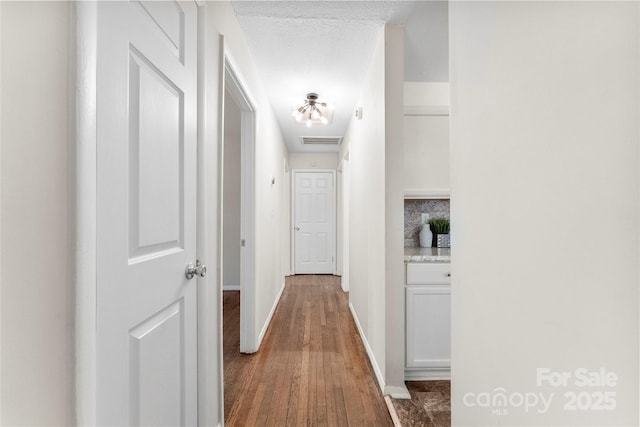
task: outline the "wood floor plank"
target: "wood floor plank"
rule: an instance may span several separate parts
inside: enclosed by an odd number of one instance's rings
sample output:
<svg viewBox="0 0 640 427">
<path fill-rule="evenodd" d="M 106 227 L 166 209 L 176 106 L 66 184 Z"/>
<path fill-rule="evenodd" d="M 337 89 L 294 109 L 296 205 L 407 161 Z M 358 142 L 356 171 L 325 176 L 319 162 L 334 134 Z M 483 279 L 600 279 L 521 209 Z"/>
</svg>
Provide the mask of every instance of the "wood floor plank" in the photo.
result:
<svg viewBox="0 0 640 427">
<path fill-rule="evenodd" d="M 239 354 L 239 292 L 224 292 L 223 300 L 224 318 L 223 330 L 225 390 L 225 425 L 233 426 L 393 426 L 392 422 L 348 306 L 348 295 L 341 290 L 339 277 L 306 275 L 287 277 L 285 289 L 258 353 L 251 355 Z"/>
</svg>

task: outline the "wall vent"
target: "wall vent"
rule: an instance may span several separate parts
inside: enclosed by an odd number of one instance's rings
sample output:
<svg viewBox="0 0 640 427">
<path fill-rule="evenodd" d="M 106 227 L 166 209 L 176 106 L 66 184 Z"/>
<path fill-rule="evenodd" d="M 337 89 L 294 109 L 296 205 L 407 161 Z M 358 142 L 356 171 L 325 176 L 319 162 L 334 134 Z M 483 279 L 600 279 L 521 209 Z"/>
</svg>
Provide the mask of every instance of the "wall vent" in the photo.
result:
<svg viewBox="0 0 640 427">
<path fill-rule="evenodd" d="M 339 145 L 342 141 L 342 137 L 317 137 L 301 136 L 300 139 L 303 145 L 309 145 L 316 144 L 325 145 Z"/>
</svg>

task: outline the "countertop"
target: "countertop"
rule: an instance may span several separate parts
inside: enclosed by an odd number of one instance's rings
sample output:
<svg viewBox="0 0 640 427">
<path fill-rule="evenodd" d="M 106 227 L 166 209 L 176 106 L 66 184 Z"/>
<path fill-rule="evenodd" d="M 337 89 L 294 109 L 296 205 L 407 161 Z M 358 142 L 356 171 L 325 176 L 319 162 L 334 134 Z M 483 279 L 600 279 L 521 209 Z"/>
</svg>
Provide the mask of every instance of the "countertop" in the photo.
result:
<svg viewBox="0 0 640 427">
<path fill-rule="evenodd" d="M 432 248 L 410 247 L 404 247 L 404 262 L 425 263 L 446 263 L 450 262 L 450 248 Z"/>
</svg>

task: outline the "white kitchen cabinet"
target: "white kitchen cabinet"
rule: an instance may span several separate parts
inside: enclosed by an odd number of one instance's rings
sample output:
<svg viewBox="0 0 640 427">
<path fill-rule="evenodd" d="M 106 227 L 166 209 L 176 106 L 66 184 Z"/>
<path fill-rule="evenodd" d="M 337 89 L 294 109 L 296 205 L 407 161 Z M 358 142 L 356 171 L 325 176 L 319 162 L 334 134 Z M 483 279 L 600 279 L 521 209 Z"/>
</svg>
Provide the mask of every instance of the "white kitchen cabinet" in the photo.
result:
<svg viewBox="0 0 640 427">
<path fill-rule="evenodd" d="M 407 263 L 406 308 L 406 363 L 405 380 L 444 379 L 450 379 L 450 322 L 451 304 L 450 263 Z"/>
<path fill-rule="evenodd" d="M 451 281 L 451 270 L 450 263 L 433 263 L 426 262 L 422 263 L 407 263 L 406 285 L 450 285 Z"/>
<path fill-rule="evenodd" d="M 404 181 L 405 197 L 413 197 L 448 196 L 450 184 L 449 177 L 449 115 L 435 115 L 434 114 L 405 114 L 404 119 Z"/>
</svg>

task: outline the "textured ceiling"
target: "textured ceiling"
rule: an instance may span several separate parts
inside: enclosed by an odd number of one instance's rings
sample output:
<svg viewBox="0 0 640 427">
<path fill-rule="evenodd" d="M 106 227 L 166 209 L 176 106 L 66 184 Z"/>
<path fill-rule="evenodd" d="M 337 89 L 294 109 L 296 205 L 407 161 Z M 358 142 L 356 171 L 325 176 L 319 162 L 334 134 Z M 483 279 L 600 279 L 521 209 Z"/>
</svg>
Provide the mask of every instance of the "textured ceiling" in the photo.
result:
<svg viewBox="0 0 640 427">
<path fill-rule="evenodd" d="M 432 33 L 441 31 L 441 15 L 444 5 L 444 20 L 446 24 L 446 3 L 440 2 L 440 7 L 416 7 L 422 2 L 402 1 L 232 1 L 232 5 L 248 43 L 262 81 L 290 151 L 295 152 L 317 152 L 338 151 L 339 147 L 331 146 L 303 146 L 300 142 L 300 136 L 343 136 L 354 111 L 362 86 L 362 81 L 369 67 L 380 33 L 387 22 L 403 24 L 413 21 L 418 28 L 411 33 L 407 30 L 407 40 L 412 33 L 414 39 L 424 37 L 424 26 L 430 27 L 428 20 L 435 21 Z M 311 128 L 296 122 L 291 115 L 293 107 L 301 105 L 309 91 L 318 93 L 321 101 L 329 102 L 335 107 L 333 122 L 327 125 L 315 125 Z M 422 69 L 414 74 L 418 78 L 436 78 L 432 72 L 425 71 L 424 58 L 404 62 L 410 67 L 416 65 Z M 417 9 L 430 15 L 419 19 L 411 14 Z M 444 72 L 438 70 L 440 77 L 447 74 L 445 57 Z M 441 48 L 442 42 L 432 40 L 431 44 Z M 446 39 L 443 51 L 447 52 Z"/>
</svg>

